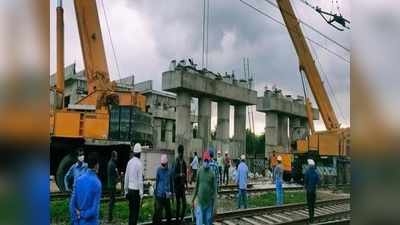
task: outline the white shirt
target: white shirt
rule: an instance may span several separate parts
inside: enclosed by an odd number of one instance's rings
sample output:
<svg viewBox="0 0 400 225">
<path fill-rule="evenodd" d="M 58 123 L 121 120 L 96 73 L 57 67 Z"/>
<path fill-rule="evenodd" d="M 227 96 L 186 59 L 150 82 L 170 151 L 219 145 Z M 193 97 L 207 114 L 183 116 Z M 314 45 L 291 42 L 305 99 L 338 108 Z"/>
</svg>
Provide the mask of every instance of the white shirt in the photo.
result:
<svg viewBox="0 0 400 225">
<path fill-rule="evenodd" d="M 143 196 L 143 166 L 141 160 L 136 157 L 134 157 L 128 161 L 127 167 L 125 172 L 124 187 L 125 194 L 127 194 L 129 189 L 132 190 L 139 190 L 139 192 L 141 199 Z"/>
<path fill-rule="evenodd" d="M 193 169 L 197 170 L 198 168 L 198 157 L 196 156 L 194 156 L 194 158 L 192 162 L 191 163 L 192 169 Z"/>
</svg>

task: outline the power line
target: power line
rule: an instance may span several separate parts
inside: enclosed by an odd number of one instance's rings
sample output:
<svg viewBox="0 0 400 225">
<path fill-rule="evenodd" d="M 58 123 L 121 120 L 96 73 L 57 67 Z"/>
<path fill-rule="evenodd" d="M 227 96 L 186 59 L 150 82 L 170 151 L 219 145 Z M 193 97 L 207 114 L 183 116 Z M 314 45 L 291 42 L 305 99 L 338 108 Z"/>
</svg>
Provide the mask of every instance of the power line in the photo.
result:
<svg viewBox="0 0 400 225">
<path fill-rule="evenodd" d="M 280 7 L 270 0 L 263 0 L 265 1 L 276 8 L 277 8 L 281 10 L 285 13 L 297 20 L 300 24 L 301 23 L 312 30 L 320 35 L 326 39 L 332 42 L 341 48 L 348 52 L 350 52 L 350 49 L 341 44 L 332 38 L 326 35 L 320 31 L 315 28 L 311 25 L 307 23 L 302 20 L 297 18 L 296 16 L 291 14 L 291 13 L 286 10 L 278 8 Z"/>
<path fill-rule="evenodd" d="M 287 27 L 284 23 L 268 14 L 263 11 L 262 11 L 249 3 L 243 0 L 238 0 L 242 3 L 251 8 L 262 15 L 266 17 L 283 26 L 284 27 L 289 29 L 291 27 Z M 346 58 L 340 55 L 334 51 L 324 46 L 316 41 L 315 41 L 307 36 L 304 35 L 305 39 L 306 39 L 318 46 L 330 53 L 334 55 L 340 59 L 348 63 L 350 63 L 350 61 Z M 300 36 L 300 34 L 296 33 L 294 33 L 295 35 Z"/>
<path fill-rule="evenodd" d="M 121 79 L 121 75 L 118 62 L 116 55 L 116 52 L 114 46 L 113 41 L 110 30 L 109 25 L 107 14 L 104 4 L 103 0 L 101 0 L 101 3 L 103 10 L 106 23 L 106 26 L 108 33 L 111 44 L 113 54 L 116 65 L 118 77 L 120 81 Z"/>
</svg>

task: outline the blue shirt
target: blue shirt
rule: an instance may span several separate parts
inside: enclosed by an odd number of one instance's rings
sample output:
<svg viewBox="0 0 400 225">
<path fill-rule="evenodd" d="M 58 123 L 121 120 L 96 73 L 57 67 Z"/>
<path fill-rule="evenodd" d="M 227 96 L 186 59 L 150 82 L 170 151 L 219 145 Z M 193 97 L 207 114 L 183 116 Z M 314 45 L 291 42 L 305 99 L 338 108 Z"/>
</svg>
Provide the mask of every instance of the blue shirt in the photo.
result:
<svg viewBox="0 0 400 225">
<path fill-rule="evenodd" d="M 73 225 L 99 225 L 99 215 L 101 194 L 102 186 L 100 181 L 96 174 L 94 170 L 89 170 L 77 178 L 75 183 L 71 198 L 70 204 L 70 208 L 71 220 Z M 80 210 L 80 219 L 78 219 L 77 215 L 76 210 Z"/>
<path fill-rule="evenodd" d="M 236 178 L 236 184 L 240 185 L 239 186 L 239 189 L 246 190 L 247 188 L 248 169 L 248 167 L 247 166 L 242 160 L 238 166 Z"/>
<path fill-rule="evenodd" d="M 154 193 L 156 197 L 163 198 L 170 197 L 166 194 L 169 193 L 167 192 L 172 193 L 172 179 L 171 174 L 168 168 L 166 167 L 160 167 L 157 169 L 156 180 L 156 184 Z"/>
<path fill-rule="evenodd" d="M 219 166 L 217 161 L 213 159 L 209 162 L 210 169 L 212 169 L 213 173 L 214 173 L 216 182 L 215 183 L 216 187 L 218 187 L 219 181 Z"/>
<path fill-rule="evenodd" d="M 66 174 L 64 178 L 64 184 L 67 191 L 69 191 L 71 190 L 71 186 L 72 185 L 74 185 L 75 180 L 81 175 L 87 171 L 87 163 L 83 163 L 75 162 L 70 168 Z M 72 182 L 70 186 L 68 181 L 70 179 L 72 179 Z"/>
<path fill-rule="evenodd" d="M 305 175 L 304 182 L 305 188 L 307 191 L 308 192 L 314 192 L 316 191 L 316 187 L 320 180 L 319 174 L 316 171 L 315 166 L 310 166 L 306 172 Z"/>
</svg>

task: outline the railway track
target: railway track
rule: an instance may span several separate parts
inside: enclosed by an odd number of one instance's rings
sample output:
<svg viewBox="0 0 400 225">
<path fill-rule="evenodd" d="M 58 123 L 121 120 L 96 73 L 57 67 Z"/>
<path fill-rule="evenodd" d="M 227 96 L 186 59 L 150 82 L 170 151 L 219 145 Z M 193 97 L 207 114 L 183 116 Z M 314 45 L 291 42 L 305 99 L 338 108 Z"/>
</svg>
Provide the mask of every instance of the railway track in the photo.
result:
<svg viewBox="0 0 400 225">
<path fill-rule="evenodd" d="M 218 193 L 221 195 L 233 195 L 237 194 L 237 187 L 234 185 L 223 185 L 225 186 L 221 186 L 220 190 Z M 263 193 L 274 192 L 276 188 L 252 188 L 254 184 L 250 184 L 248 185 L 249 189 L 247 190 L 248 194 L 254 194 Z M 51 193 L 50 196 L 51 201 L 58 200 L 63 200 L 69 197 L 71 193 L 65 192 L 54 192 L 56 193 Z M 303 187 L 299 186 L 294 186 L 292 187 L 286 187 L 285 186 L 284 191 L 299 191 L 303 190 Z M 125 199 L 122 195 L 118 189 L 116 197 L 116 201 L 126 200 Z M 109 196 L 109 191 L 104 191 L 102 201 L 106 201 L 107 200 Z M 331 189 L 336 187 L 328 186 L 323 186 L 320 188 L 326 188 Z M 189 195 L 193 191 L 193 187 L 190 187 L 188 191 Z M 146 195 L 145 194 L 144 198 L 152 198 L 152 196 Z"/>
<path fill-rule="evenodd" d="M 263 207 L 236 210 L 219 213 L 215 216 L 215 220 L 214 225 L 271 225 L 275 224 L 286 225 L 308 224 L 308 210 L 305 203 L 301 203 L 299 204 L 290 204 L 281 206 Z M 350 198 L 340 198 L 340 199 L 317 201 L 315 211 L 314 224 L 328 225 L 333 224 L 337 225 L 350 224 L 351 217 Z M 185 217 L 185 225 L 193 224 L 190 217 Z M 150 221 L 145 223 L 141 223 L 140 225 L 151 225 Z"/>
</svg>

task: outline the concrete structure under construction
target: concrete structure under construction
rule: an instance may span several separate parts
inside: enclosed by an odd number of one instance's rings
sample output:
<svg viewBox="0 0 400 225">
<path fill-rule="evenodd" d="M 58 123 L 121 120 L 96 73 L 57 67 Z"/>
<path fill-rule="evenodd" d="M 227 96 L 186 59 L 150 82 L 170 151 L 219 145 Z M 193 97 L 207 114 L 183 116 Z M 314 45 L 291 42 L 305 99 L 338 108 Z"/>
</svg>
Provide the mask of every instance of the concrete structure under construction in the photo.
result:
<svg viewBox="0 0 400 225">
<path fill-rule="evenodd" d="M 291 147 L 290 143 L 296 140 L 305 138 L 308 134 L 308 121 L 304 97 L 300 96 L 294 99 L 289 95 L 284 96 L 281 90 L 276 89 L 272 90 L 265 89 L 264 96 L 258 98 L 257 111 L 265 113 L 265 156 L 269 158 L 269 154 L 273 151 L 280 152 L 289 152 Z M 319 120 L 319 112 L 317 109 L 313 109 L 313 120 Z"/>
<path fill-rule="evenodd" d="M 195 65 L 187 66 L 182 61 L 177 66 L 173 65 L 171 69 L 162 74 L 162 90 L 170 92 L 176 93 L 176 142 L 185 146 L 187 158 L 194 151 L 200 153 L 209 147 L 213 147 L 224 152 L 228 151 L 232 158 L 236 158 L 245 152 L 246 141 L 245 137 L 246 117 L 246 105 L 255 105 L 257 102 L 257 95 L 256 91 L 249 89 L 246 81 L 239 81 L 235 79 L 234 75 L 227 75 L 223 76 L 204 70 L 196 70 Z M 192 97 L 198 98 L 198 138 L 193 138 L 190 120 L 190 104 Z M 217 102 L 218 106 L 216 135 L 215 140 L 211 140 L 210 125 L 211 127 L 211 101 Z M 234 105 L 234 135 L 232 139 L 229 138 L 230 110 L 230 105 Z"/>
</svg>

